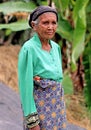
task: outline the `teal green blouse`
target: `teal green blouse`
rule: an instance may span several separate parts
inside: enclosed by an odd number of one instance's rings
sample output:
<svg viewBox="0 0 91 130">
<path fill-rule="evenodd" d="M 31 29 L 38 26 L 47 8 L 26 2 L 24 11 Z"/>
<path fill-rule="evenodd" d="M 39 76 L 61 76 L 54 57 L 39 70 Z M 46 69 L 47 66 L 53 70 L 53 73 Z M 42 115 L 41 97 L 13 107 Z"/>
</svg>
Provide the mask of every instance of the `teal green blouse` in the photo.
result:
<svg viewBox="0 0 91 130">
<path fill-rule="evenodd" d="M 32 113 L 37 112 L 37 111 L 34 100 L 33 93 L 33 87 L 34 89 L 33 81 L 33 77 L 38 76 L 42 77 L 43 78 L 52 79 L 61 82 L 63 77 L 62 68 L 61 55 L 60 46 L 58 44 L 51 40 L 49 41 L 51 46 L 51 48 L 50 52 L 43 50 L 42 47 L 40 40 L 37 34 L 35 34 L 32 38 L 25 43 L 21 49 L 19 54 L 18 65 L 18 74 L 19 88 L 20 96 L 22 105 L 23 113 L 24 111 L 24 116 L 26 116 Z"/>
</svg>

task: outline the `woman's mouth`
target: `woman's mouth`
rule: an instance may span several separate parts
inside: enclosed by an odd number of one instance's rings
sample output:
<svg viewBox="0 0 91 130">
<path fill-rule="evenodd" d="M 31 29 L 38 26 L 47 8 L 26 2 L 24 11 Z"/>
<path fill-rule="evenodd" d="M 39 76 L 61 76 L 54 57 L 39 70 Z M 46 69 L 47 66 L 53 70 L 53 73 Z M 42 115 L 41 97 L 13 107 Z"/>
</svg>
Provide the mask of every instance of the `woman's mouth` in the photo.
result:
<svg viewBox="0 0 91 130">
<path fill-rule="evenodd" d="M 53 35 L 53 32 L 47 32 L 48 35 Z"/>
</svg>

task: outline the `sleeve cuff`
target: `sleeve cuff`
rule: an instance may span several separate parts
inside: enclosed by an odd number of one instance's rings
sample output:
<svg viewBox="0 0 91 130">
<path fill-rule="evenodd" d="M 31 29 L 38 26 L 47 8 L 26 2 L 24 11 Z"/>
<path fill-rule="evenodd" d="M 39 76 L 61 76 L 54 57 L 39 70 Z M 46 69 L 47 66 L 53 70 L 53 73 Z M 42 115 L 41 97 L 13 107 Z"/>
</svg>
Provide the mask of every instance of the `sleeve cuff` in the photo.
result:
<svg viewBox="0 0 91 130">
<path fill-rule="evenodd" d="M 30 114 L 29 115 L 25 117 L 25 121 L 27 128 L 32 128 L 36 126 L 40 123 L 39 117 L 37 112 Z"/>
</svg>

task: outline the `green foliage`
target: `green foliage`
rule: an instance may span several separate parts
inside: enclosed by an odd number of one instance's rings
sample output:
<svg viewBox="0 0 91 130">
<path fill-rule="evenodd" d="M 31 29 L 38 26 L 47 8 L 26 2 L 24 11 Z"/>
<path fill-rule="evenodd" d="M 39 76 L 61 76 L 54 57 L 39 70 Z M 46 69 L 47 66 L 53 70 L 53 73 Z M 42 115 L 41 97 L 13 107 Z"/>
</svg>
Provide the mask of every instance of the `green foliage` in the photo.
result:
<svg viewBox="0 0 91 130">
<path fill-rule="evenodd" d="M 0 24 L 0 29 L 9 29 L 13 31 L 19 31 L 28 29 L 29 27 L 27 20 L 21 20 L 19 21 L 7 24 Z"/>
<path fill-rule="evenodd" d="M 62 84 L 63 85 L 65 94 L 73 94 L 73 86 L 72 81 L 70 77 L 67 73 L 64 73 L 64 76 Z"/>
<path fill-rule="evenodd" d="M 1 4 L 0 5 L 0 11 L 4 13 L 4 14 L 8 14 L 18 12 L 30 12 L 36 7 L 33 2 L 28 2 L 28 3 L 21 1 L 15 1 L 17 2 L 12 1 L 12 3 L 10 0 L 9 2 L 5 2 Z M 9 29 L 13 31 L 18 31 L 25 30 L 31 27 L 28 26 L 27 18 L 26 20 L 19 20 L 16 22 L 11 23 L 7 24 L 0 24 L 0 29 Z"/>
<path fill-rule="evenodd" d="M 33 2 L 28 2 L 28 3 L 20 1 L 15 2 L 11 1 L 7 2 L 5 2 L 0 4 L 0 11 L 4 13 L 5 14 L 7 14 L 16 12 L 20 11 L 18 12 L 24 12 L 22 11 L 26 12 L 30 12 L 36 7 Z"/>
<path fill-rule="evenodd" d="M 86 7 L 89 0 L 77 0 L 75 5 L 73 13 L 73 17 L 75 25 L 75 27 L 73 37 L 73 46 L 72 59 L 72 63 L 75 64 L 77 59 L 78 59 L 79 56 L 83 53 L 84 49 L 85 34 L 86 32 Z"/>
<path fill-rule="evenodd" d="M 82 26 L 84 23 L 84 26 L 86 26 L 85 17 L 86 17 L 85 14 L 86 11 L 85 10 L 87 5 L 89 1 L 90 0 L 76 0 L 75 7 L 74 5 L 73 18 L 76 26 L 77 20 L 79 18 L 83 19 L 82 20 Z M 79 16 L 79 17 L 78 18 L 78 16 Z"/>
<path fill-rule="evenodd" d="M 61 36 L 67 40 L 72 43 L 72 51 L 71 60 L 72 58 L 71 65 L 72 68 L 71 68 L 74 72 L 76 69 L 76 62 L 80 55 L 83 53 L 85 45 L 84 47 L 84 45 L 86 30 L 86 8 L 89 0 L 76 0 L 74 6 L 72 6 L 72 2 L 71 4 L 69 0 L 66 1 L 60 0 L 57 1 L 55 0 L 54 1 L 58 10 L 60 20 L 59 18 L 60 23 L 59 21 L 59 26 L 58 33 L 62 35 Z M 69 17 L 69 16 L 73 18 L 71 18 L 73 25 L 74 23 L 74 26 L 72 25 L 71 24 L 68 17 Z"/>
<path fill-rule="evenodd" d="M 71 42 L 72 42 L 72 39 L 73 29 L 69 22 L 61 17 L 59 17 L 59 25 L 57 31 L 57 33 L 63 37 L 64 38 Z"/>
<path fill-rule="evenodd" d="M 88 6 L 86 10 L 86 12 L 87 18 L 86 16 L 87 24 L 87 29 L 90 33 L 91 31 L 91 1 L 89 1 Z"/>
<path fill-rule="evenodd" d="M 84 56 L 84 62 L 83 62 L 85 69 L 85 73 L 86 85 L 84 89 L 84 92 L 86 101 L 88 108 L 90 108 L 91 110 L 91 39 L 90 41 L 87 45 L 85 49 Z"/>
<path fill-rule="evenodd" d="M 64 13 L 63 15 L 64 11 L 66 12 L 70 1 L 68 0 L 53 0 L 57 8 L 58 12 L 59 14 L 60 12 L 59 16 L 61 14 L 64 18 Z"/>
<path fill-rule="evenodd" d="M 62 9 L 63 11 L 68 8 L 69 0 L 60 0 L 62 7 Z"/>
</svg>

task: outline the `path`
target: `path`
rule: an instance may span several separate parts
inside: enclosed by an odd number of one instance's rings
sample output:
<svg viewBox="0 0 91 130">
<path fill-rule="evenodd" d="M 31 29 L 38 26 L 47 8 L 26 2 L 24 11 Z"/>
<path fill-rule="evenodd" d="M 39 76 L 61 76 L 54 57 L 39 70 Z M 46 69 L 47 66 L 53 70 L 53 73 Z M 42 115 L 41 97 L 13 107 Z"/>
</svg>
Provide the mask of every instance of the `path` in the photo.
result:
<svg viewBox="0 0 91 130">
<path fill-rule="evenodd" d="M 23 130 L 22 125 L 22 112 L 20 102 L 19 95 L 11 89 L 3 84 L 1 82 L 0 84 L 0 130 Z M 86 130 L 86 129 L 76 126 L 77 125 L 68 124 L 68 129 L 66 130 Z"/>
</svg>

